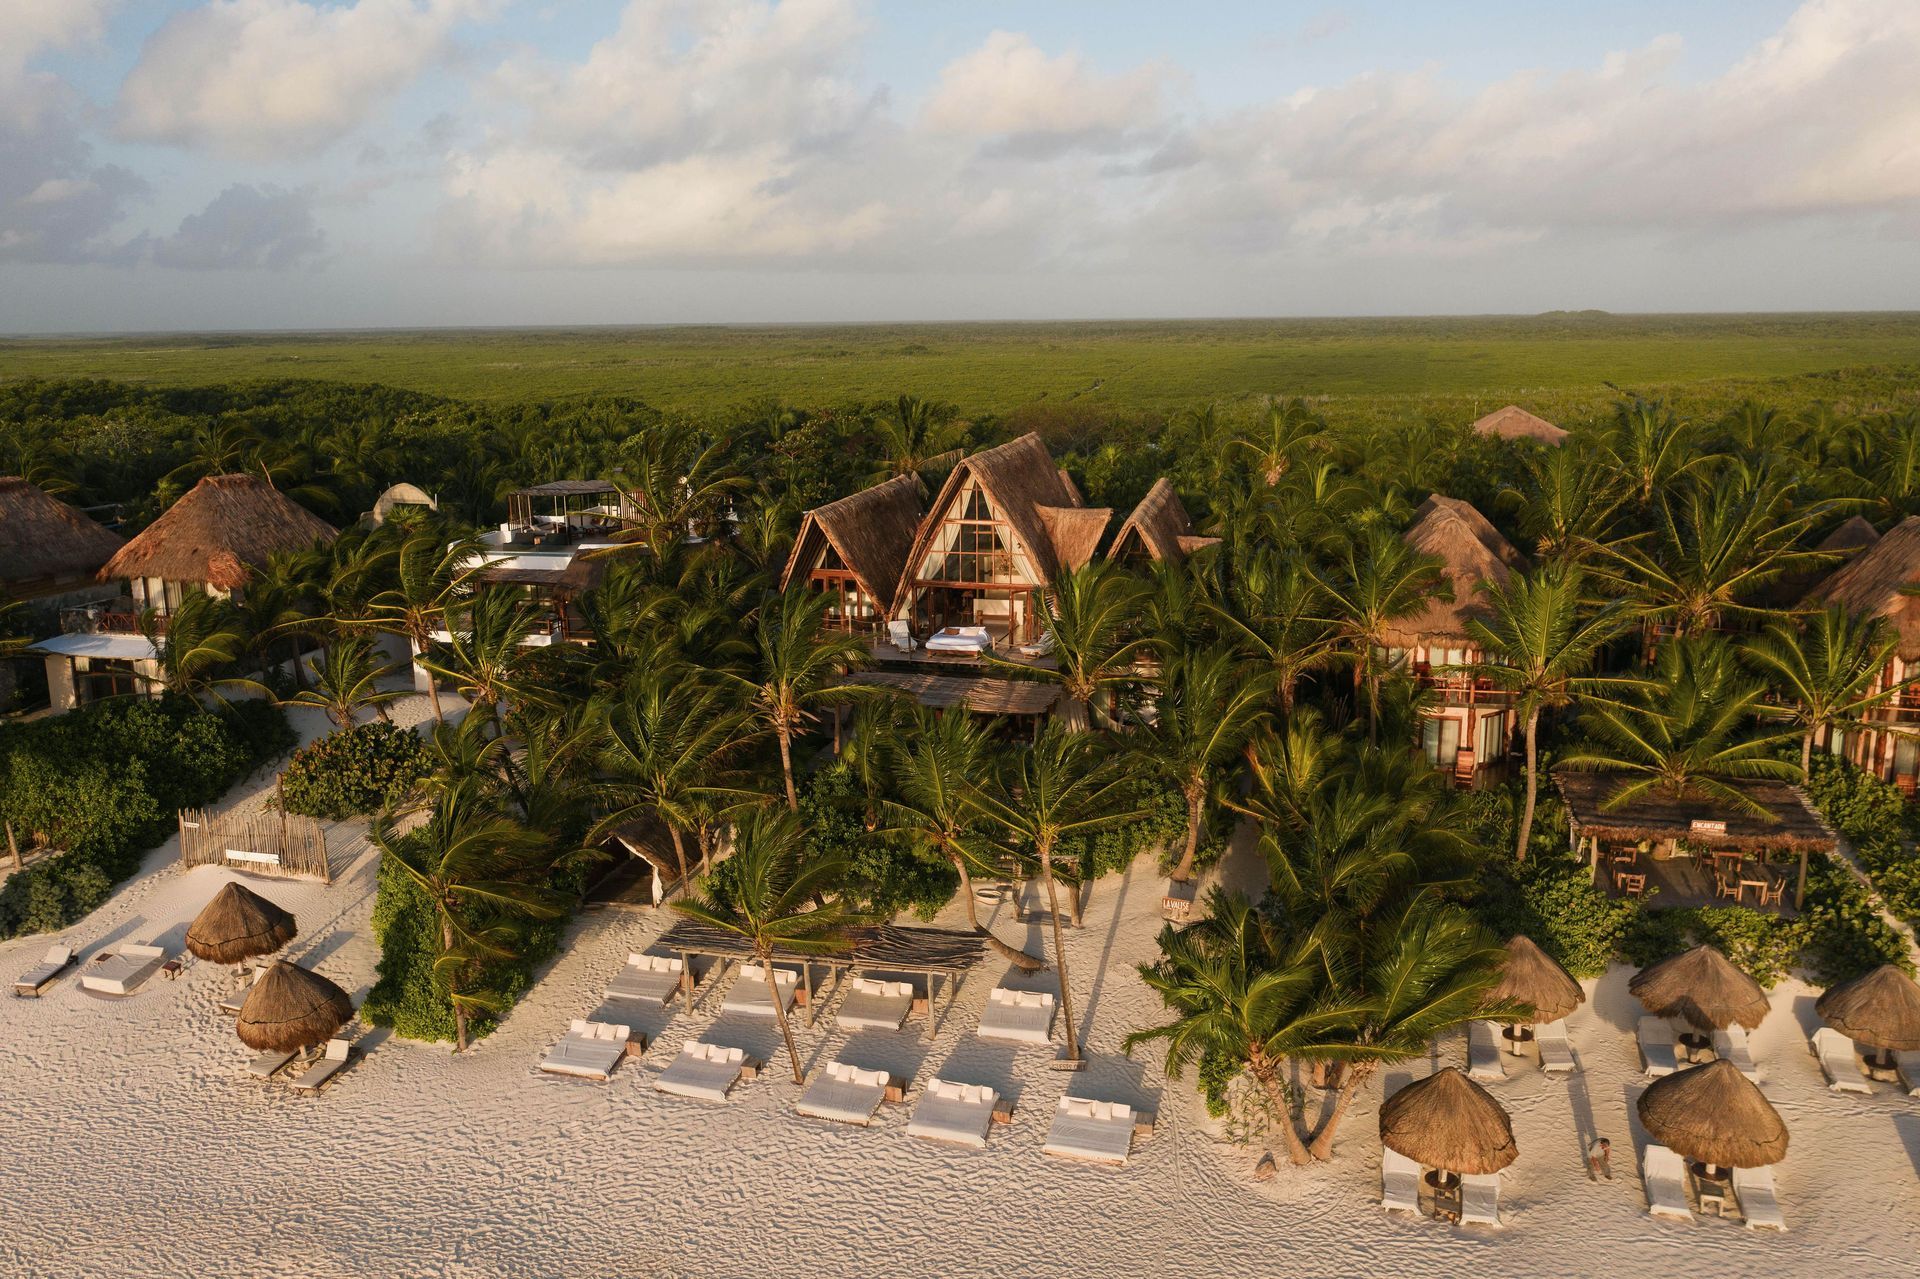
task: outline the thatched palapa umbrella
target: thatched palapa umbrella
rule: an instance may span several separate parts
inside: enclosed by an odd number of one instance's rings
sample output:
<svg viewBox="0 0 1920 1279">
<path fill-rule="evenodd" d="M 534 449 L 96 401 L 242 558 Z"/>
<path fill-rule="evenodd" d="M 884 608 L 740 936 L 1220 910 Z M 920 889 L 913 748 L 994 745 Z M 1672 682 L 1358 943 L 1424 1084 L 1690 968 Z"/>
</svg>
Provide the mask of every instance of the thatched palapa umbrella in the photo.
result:
<svg viewBox="0 0 1920 1279">
<path fill-rule="evenodd" d="M 1498 1172 L 1513 1162 L 1518 1152 L 1508 1115 L 1490 1093 L 1455 1068 L 1446 1066 L 1427 1078 L 1404 1087 L 1385 1102 L 1378 1117 L 1382 1144 L 1426 1167 L 1438 1169 L 1450 1181 L 1453 1174 L 1486 1174 Z"/>
<path fill-rule="evenodd" d="M 1650 1012 L 1658 1016 L 1681 1019 L 1702 1033 L 1682 1037 L 1695 1048 L 1707 1042 L 1706 1033 L 1738 1024 L 1750 1031 L 1757 1028 L 1770 1009 L 1766 993 L 1754 979 L 1733 965 L 1721 951 L 1709 945 L 1701 945 L 1643 969 L 1631 981 L 1628 988 Z"/>
<path fill-rule="evenodd" d="M 1638 1098 L 1637 1111 L 1650 1137 L 1696 1164 L 1695 1173 L 1714 1180 L 1724 1180 L 1722 1169 L 1764 1167 L 1781 1161 L 1788 1151 L 1788 1133 L 1783 1120 L 1757 1087 L 1729 1061 L 1717 1060 L 1706 1065 L 1688 1068 L 1657 1080 Z"/>
<path fill-rule="evenodd" d="M 259 1051 L 292 1052 L 324 1042 L 353 1017 L 353 1009 L 348 993 L 324 977 L 286 961 L 279 961 L 251 988 L 236 1020 L 236 1031 L 243 1042 Z"/>
<path fill-rule="evenodd" d="M 1858 1043 L 1880 1051 L 1881 1056 L 1870 1063 L 1881 1069 L 1893 1068 L 1892 1053 L 1920 1050 L 1920 986 L 1894 965 L 1887 963 L 1859 977 L 1828 989 L 1816 1002 L 1816 1010 L 1828 1025 Z"/>
<path fill-rule="evenodd" d="M 197 915 L 184 938 L 188 948 L 195 956 L 210 963 L 235 964 L 275 952 L 292 940 L 296 932 L 295 918 L 282 908 L 234 881 L 222 888 Z"/>
<path fill-rule="evenodd" d="M 1530 939 L 1516 934 L 1506 945 L 1507 955 L 1500 980 L 1489 993 L 1486 1002 L 1489 1007 L 1502 1004 L 1518 1004 L 1531 1011 L 1520 1021 L 1506 1028 L 1506 1036 L 1516 1045 L 1532 1038 L 1532 1025 L 1559 1021 L 1572 1013 L 1586 998 L 1583 988 L 1561 965 Z"/>
</svg>

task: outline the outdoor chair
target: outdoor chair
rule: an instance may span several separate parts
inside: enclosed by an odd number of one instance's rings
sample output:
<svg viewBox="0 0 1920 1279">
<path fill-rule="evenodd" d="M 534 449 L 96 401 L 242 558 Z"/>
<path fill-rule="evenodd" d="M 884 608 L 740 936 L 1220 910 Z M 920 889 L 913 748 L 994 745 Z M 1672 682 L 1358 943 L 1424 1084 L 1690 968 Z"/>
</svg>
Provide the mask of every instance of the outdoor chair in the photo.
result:
<svg viewBox="0 0 1920 1279">
<path fill-rule="evenodd" d="M 81 975 L 81 988 L 96 994 L 117 997 L 133 993 L 167 961 L 166 951 L 161 947 L 139 944 L 122 944 L 102 961 L 96 963 Z"/>
<path fill-rule="evenodd" d="M 328 1041 L 322 1057 L 300 1076 L 292 1081 L 290 1086 L 298 1091 L 316 1092 L 348 1064 L 355 1051 L 346 1039 L 335 1038 Z"/>
<path fill-rule="evenodd" d="M 262 1051 L 248 1065 L 248 1073 L 254 1077 L 263 1079 L 270 1078 L 291 1062 L 297 1054 L 292 1051 Z"/>
<path fill-rule="evenodd" d="M 1570 1046 L 1565 1021 L 1561 1019 L 1538 1026 L 1535 1032 L 1535 1042 L 1538 1049 L 1543 1070 L 1549 1073 L 1570 1073 L 1577 1069 L 1577 1063 Z"/>
<path fill-rule="evenodd" d="M 627 964 L 608 986 L 606 994 L 609 999 L 628 999 L 665 1006 L 681 989 L 685 970 L 683 959 L 630 952 Z"/>
<path fill-rule="evenodd" d="M 49 948 L 43 956 L 42 962 L 22 975 L 14 984 L 14 994 L 19 997 L 36 998 L 69 966 L 74 962 L 75 952 L 69 946 L 57 945 Z"/>
<path fill-rule="evenodd" d="M 1687 1174 L 1685 1164 L 1677 1152 L 1663 1145 L 1649 1144 L 1642 1155 L 1642 1171 L 1650 1215 L 1691 1222 L 1693 1218 L 1687 1191 Z"/>
<path fill-rule="evenodd" d="M 1671 1026 L 1663 1017 L 1643 1016 L 1638 1020 L 1637 1037 L 1645 1072 L 1650 1078 L 1673 1074 L 1677 1067 L 1676 1040 Z"/>
<path fill-rule="evenodd" d="M 1484 1082 L 1497 1082 L 1505 1079 L 1505 1070 L 1499 1045 L 1499 1028 L 1495 1023 L 1483 1020 L 1473 1020 L 1468 1025 L 1469 1051 L 1469 1078 Z"/>
<path fill-rule="evenodd" d="M 1383 1147 L 1382 1166 L 1382 1209 L 1388 1212 L 1404 1212 L 1417 1215 L 1420 1211 L 1419 1194 L 1422 1167 L 1413 1160 L 1389 1148 Z"/>
<path fill-rule="evenodd" d="M 1731 1175 L 1733 1191 L 1746 1225 L 1750 1229 L 1786 1230 L 1787 1226 L 1779 1206 L 1770 1167 L 1749 1168 L 1734 1168 Z"/>
<path fill-rule="evenodd" d="M 1810 1040 L 1810 1046 L 1829 1082 L 1829 1090 L 1836 1092 L 1870 1093 L 1870 1088 L 1862 1070 L 1858 1054 L 1851 1039 L 1830 1027 L 1823 1026 L 1816 1030 Z"/>
<path fill-rule="evenodd" d="M 1716 1057 L 1730 1061 L 1745 1077 L 1757 1084 L 1759 1080 L 1757 1069 L 1751 1057 L 1747 1032 L 1736 1024 L 1723 1030 L 1714 1031 L 1712 1037 L 1713 1046 Z"/>
<path fill-rule="evenodd" d="M 539 1065 L 541 1072 L 602 1080 L 607 1080 L 623 1058 L 629 1054 L 630 1028 L 622 1024 L 575 1020 L 566 1035 L 551 1048 Z"/>
<path fill-rule="evenodd" d="M 1502 1226 L 1499 1214 L 1499 1173 L 1487 1174 L 1466 1174 L 1462 1176 L 1460 1225 Z"/>
</svg>

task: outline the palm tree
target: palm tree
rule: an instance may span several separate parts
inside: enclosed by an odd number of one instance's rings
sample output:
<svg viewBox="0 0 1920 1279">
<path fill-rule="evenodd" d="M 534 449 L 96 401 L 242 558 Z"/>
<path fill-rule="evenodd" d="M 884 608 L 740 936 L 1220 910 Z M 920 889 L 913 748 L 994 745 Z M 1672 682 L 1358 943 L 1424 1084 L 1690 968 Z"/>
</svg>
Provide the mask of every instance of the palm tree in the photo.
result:
<svg viewBox="0 0 1920 1279">
<path fill-rule="evenodd" d="M 996 658 L 995 663 L 1027 678 L 1060 684 L 1067 699 L 1066 723 L 1082 731 L 1098 719 L 1112 723 L 1116 692 L 1138 678 L 1137 663 L 1151 651 L 1152 638 L 1141 624 L 1148 597 L 1147 585 L 1110 561 L 1093 561 L 1076 571 L 1060 576 L 1040 594 L 1040 604 L 1052 642 L 1055 668 L 1019 666 Z"/>
<path fill-rule="evenodd" d="M 650 812 L 667 828 L 673 844 L 683 894 L 690 881 L 684 837 L 699 821 L 698 800 L 721 798 L 742 802 L 762 801 L 765 797 L 733 781 L 729 761 L 744 745 L 745 715 L 710 681 L 689 668 L 668 665 L 650 669 L 636 679 L 612 705 L 605 719 L 598 760 L 604 779 L 600 788 L 613 807 L 594 830 L 595 841 Z"/>
<path fill-rule="evenodd" d="M 481 564 L 476 555 L 477 541 L 463 538 L 448 544 L 430 530 L 413 534 L 402 543 L 395 558 L 395 584 L 370 598 L 367 608 L 369 624 L 381 631 L 406 638 L 418 670 L 424 674 L 422 658 L 433 642 L 433 634 L 444 626 L 448 610 L 471 591 L 473 577 Z M 429 675 L 424 679 L 436 721 L 444 721 L 436 680 Z"/>
<path fill-rule="evenodd" d="M 1376 523 L 1365 528 L 1359 537 L 1346 539 L 1333 570 L 1320 574 L 1320 584 L 1330 602 L 1337 636 L 1344 642 L 1355 665 L 1356 687 L 1364 683 L 1367 692 L 1369 740 L 1376 736 L 1382 661 L 1393 625 L 1422 611 L 1431 599 L 1450 601 L 1453 594 L 1438 557 L 1419 553 L 1388 528 Z"/>
<path fill-rule="evenodd" d="M 312 667 L 313 684 L 277 704 L 284 707 L 301 706 L 321 709 L 341 729 L 352 728 L 357 711 L 371 709 L 383 719 L 387 718 L 385 705 L 405 695 L 399 691 L 381 690 L 377 682 L 397 670 L 397 664 L 378 662 L 370 643 L 363 638 L 349 637 L 335 642 L 324 649 L 319 662 Z"/>
<path fill-rule="evenodd" d="M 388 863 L 398 866 L 430 903 L 440 928 L 440 954 L 435 966 L 446 982 L 456 1025 L 456 1051 L 464 1051 L 470 1014 L 496 1008 L 496 997 L 467 983 L 486 962 L 512 959 L 517 936 L 515 917 L 555 918 L 565 913 L 568 898 L 543 884 L 553 864 L 548 837 L 516 821 L 483 796 L 477 777 L 443 790 L 425 823 L 401 835 L 389 816 L 376 817 L 368 836 Z"/>
<path fill-rule="evenodd" d="M 1612 421 L 1601 438 L 1607 464 L 1623 479 L 1632 494 L 1643 504 L 1651 503 L 1657 493 L 1682 476 L 1708 464 L 1712 455 L 1694 448 L 1691 427 L 1676 416 L 1662 401 L 1633 397 L 1615 402 Z"/>
<path fill-rule="evenodd" d="M 1191 878 L 1209 796 L 1220 770 L 1232 761 L 1264 722 L 1273 679 L 1266 671 L 1251 670 L 1230 647 L 1216 646 L 1202 650 L 1190 649 L 1170 657 L 1161 665 L 1154 716 L 1140 734 L 1137 754 L 1179 790 L 1187 810 L 1187 828 L 1183 851 L 1170 878 L 1181 883 Z"/>
<path fill-rule="evenodd" d="M 823 622 L 830 598 L 797 586 L 761 605 L 755 633 L 759 663 L 754 677 L 730 676 L 747 694 L 751 715 L 774 734 L 778 741 L 789 811 L 799 811 L 791 751 L 794 735 L 817 716 L 818 708 L 872 694 L 874 688 L 847 680 L 847 671 L 864 663 L 869 655 L 865 644 L 858 636 L 830 629 Z"/>
<path fill-rule="evenodd" d="M 945 858 L 955 868 L 969 927 L 997 953 L 1024 971 L 1038 971 L 1044 962 L 1002 941 L 979 921 L 971 874 L 993 872 L 993 860 L 970 796 L 984 780 L 992 764 L 993 743 L 991 729 L 965 714 L 939 714 L 916 705 L 890 736 L 889 754 L 893 797 L 880 800 L 881 835 L 914 840 L 935 855 Z"/>
<path fill-rule="evenodd" d="M 1034 857 L 1047 895 L 1067 1043 L 1066 1061 L 1080 1060 L 1062 933 L 1054 861 L 1062 842 L 1141 817 L 1134 803 L 1131 783 L 1114 764 L 1101 740 L 1090 734 L 1073 732 L 1056 725 L 1049 727 L 1031 748 L 1010 752 L 991 788 L 972 787 L 968 796 L 981 818 L 1000 827 L 1019 851 Z M 1072 918 L 1078 923 L 1080 911 L 1077 874 Z"/>
<path fill-rule="evenodd" d="M 1919 675 L 1881 686 L 1881 677 L 1898 651 L 1899 635 L 1883 617 L 1858 617 L 1837 603 L 1808 617 L 1801 628 L 1786 620 L 1777 621 L 1743 647 L 1744 658 L 1791 704 L 1785 707 L 1763 707 L 1763 714 L 1783 718 L 1801 731 L 1800 758 L 1803 777 L 1809 772 L 1815 738 L 1822 733 L 1867 726 L 1873 712 L 1894 703 Z"/>
<path fill-rule="evenodd" d="M 1540 558 L 1571 565 L 1587 562 L 1612 544 L 1628 490 L 1614 473 L 1596 464 L 1588 453 L 1572 445 L 1557 448 L 1526 451 L 1521 460 L 1526 477 L 1517 488 L 1503 491 L 1499 500 L 1518 512 L 1520 532 L 1529 539 Z"/>
<path fill-rule="evenodd" d="M 968 429 L 966 423 L 957 420 L 951 406 L 932 403 L 901 394 L 874 426 L 883 464 L 871 478 L 876 482 L 906 474 L 921 478 L 923 485 L 927 476 L 949 470 L 962 456 Z"/>
<path fill-rule="evenodd" d="M 1563 757 L 1567 767 L 1627 774 L 1628 779 L 1606 803 L 1616 808 L 1643 794 L 1656 793 L 1672 798 L 1698 795 L 1742 811 L 1766 816 L 1765 810 L 1728 782 L 1749 779 L 1799 780 L 1801 772 L 1793 763 L 1777 758 L 1777 749 L 1797 736 L 1793 731 L 1756 731 L 1751 724 L 1762 708 L 1763 685 L 1744 679 L 1726 642 L 1715 640 L 1678 640 L 1662 648 L 1653 680 L 1638 683 L 1626 698 L 1590 698 L 1581 722 L 1590 744 Z"/>
<path fill-rule="evenodd" d="M 222 673 L 231 669 L 245 647 L 245 631 L 231 603 L 196 590 L 185 591 L 179 605 L 165 617 L 148 608 L 138 616 L 142 634 L 155 649 L 161 682 L 168 691 L 199 701 L 210 700 L 224 706 L 223 688 L 259 689 L 257 681 Z"/>
<path fill-rule="evenodd" d="M 1485 596 L 1487 617 L 1469 616 L 1465 624 L 1470 639 L 1482 654 L 1472 671 L 1514 698 L 1514 711 L 1524 725 L 1525 795 L 1515 848 L 1516 862 L 1525 860 L 1537 803 L 1538 775 L 1538 728 L 1542 711 L 1566 707 L 1576 695 L 1601 685 L 1588 674 L 1607 645 L 1630 625 L 1623 606 L 1617 600 L 1590 612 L 1582 604 L 1583 578 L 1577 569 L 1549 565 L 1527 575 L 1514 575 L 1504 584 L 1488 583 Z"/>
<path fill-rule="evenodd" d="M 522 680 L 526 651 L 523 645 L 540 625 L 541 609 L 512 590 L 495 588 L 477 591 L 464 604 L 447 615 L 446 624 L 450 641 L 430 655 L 421 657 L 420 664 L 435 677 L 451 681 L 476 711 L 483 709 L 497 733 L 501 722 L 500 702 L 525 697 L 530 689 Z"/>
<path fill-rule="evenodd" d="M 1297 397 L 1282 403 L 1269 404 L 1264 432 L 1256 436 L 1237 436 L 1230 443 L 1236 451 L 1246 454 L 1269 488 L 1275 486 L 1298 458 L 1308 451 L 1322 447 L 1329 433 L 1326 419 L 1308 407 L 1304 400 Z"/>
<path fill-rule="evenodd" d="M 803 828 L 796 814 L 762 809 L 747 815 L 737 826 L 725 893 L 718 893 L 712 876 L 706 877 L 699 898 L 672 902 L 672 908 L 684 916 L 742 937 L 751 948 L 763 969 L 796 1085 L 805 1082 L 786 1008 L 777 985 L 773 960 L 778 952 L 803 957 L 837 952 L 848 947 L 847 930 L 865 920 L 831 895 L 847 875 L 848 865 L 837 856 L 808 856 Z"/>
<path fill-rule="evenodd" d="M 1233 605 L 1206 604 L 1225 634 L 1268 668 L 1284 715 L 1291 716 L 1300 680 L 1325 666 L 1333 654 L 1335 639 L 1327 593 L 1298 555 L 1283 555 L 1276 547 L 1264 546 L 1247 558 L 1230 590 Z"/>
</svg>

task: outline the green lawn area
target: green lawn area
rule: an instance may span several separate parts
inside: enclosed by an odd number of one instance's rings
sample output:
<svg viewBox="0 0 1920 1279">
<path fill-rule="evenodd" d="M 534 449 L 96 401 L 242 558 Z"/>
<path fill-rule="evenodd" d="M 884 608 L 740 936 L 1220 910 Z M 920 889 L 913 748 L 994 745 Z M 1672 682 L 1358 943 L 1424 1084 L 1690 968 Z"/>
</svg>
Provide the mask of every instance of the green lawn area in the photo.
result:
<svg viewBox="0 0 1920 1279">
<path fill-rule="evenodd" d="M 1101 323 L 433 331 L 0 340 L 0 377 L 99 377 L 172 386 L 293 377 L 378 383 L 471 399 L 516 402 L 596 394 L 632 396 L 672 412 L 705 412 L 768 397 L 810 406 L 880 399 L 904 392 L 959 404 L 965 411 L 1002 413 L 1038 402 L 1074 402 L 1114 411 L 1168 411 L 1214 400 L 1230 403 L 1270 394 L 1320 396 L 1333 412 L 1388 416 L 1493 408 L 1509 400 L 1572 416 L 1596 410 L 1614 397 L 1609 384 L 1702 405 L 1753 395 L 1784 407 L 1825 399 L 1868 410 L 1920 403 L 1920 314 L 1649 316 L 1568 313 L 1532 317 Z"/>
</svg>

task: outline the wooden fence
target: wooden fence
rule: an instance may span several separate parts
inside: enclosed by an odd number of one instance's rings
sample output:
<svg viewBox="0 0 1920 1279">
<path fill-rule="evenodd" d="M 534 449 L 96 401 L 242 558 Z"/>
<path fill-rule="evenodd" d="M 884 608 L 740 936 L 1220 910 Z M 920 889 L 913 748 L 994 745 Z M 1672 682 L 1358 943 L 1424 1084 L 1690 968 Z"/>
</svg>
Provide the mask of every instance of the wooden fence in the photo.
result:
<svg viewBox="0 0 1920 1279">
<path fill-rule="evenodd" d="M 291 878 L 313 878 L 329 884 L 331 880 L 324 831 L 319 822 L 309 817 L 272 812 L 212 815 L 202 810 L 186 809 L 179 813 L 182 865 L 220 865 L 250 873 Z"/>
</svg>

